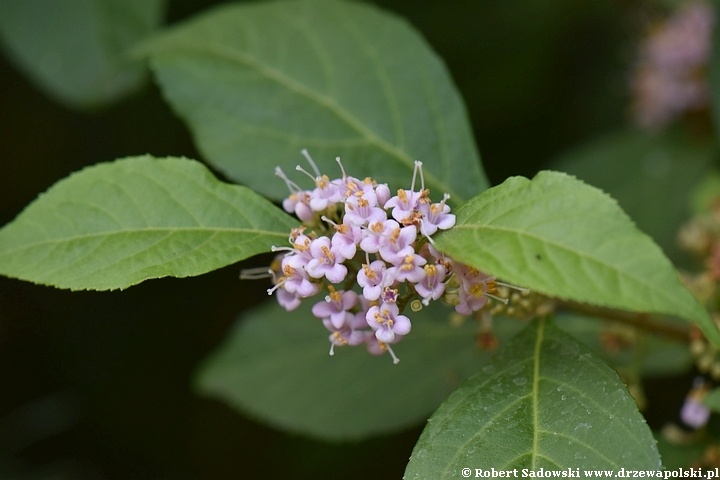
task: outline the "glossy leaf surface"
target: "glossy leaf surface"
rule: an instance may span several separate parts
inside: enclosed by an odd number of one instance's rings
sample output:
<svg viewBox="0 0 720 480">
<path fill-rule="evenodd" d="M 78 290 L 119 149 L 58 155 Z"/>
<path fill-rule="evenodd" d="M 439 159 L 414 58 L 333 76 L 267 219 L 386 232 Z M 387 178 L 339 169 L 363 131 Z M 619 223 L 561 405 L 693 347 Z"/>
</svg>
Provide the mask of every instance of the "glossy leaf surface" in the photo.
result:
<svg viewBox="0 0 720 480">
<path fill-rule="evenodd" d="M 276 164 L 290 170 L 303 159 L 298 152 L 306 147 L 324 172 L 334 179 L 341 176 L 334 157 L 341 156 L 348 174 L 361 178 L 369 176 L 396 189 L 410 187 L 414 159 L 425 164 L 425 184 L 437 195 L 447 192 L 459 203 L 487 187 L 462 101 L 443 63 L 410 25 L 394 16 L 365 4 L 328 1 L 299 1 L 220 7 L 149 42 L 139 53 L 148 55 L 160 86 L 167 100 L 188 124 L 204 157 L 232 178 L 276 199 L 287 195 L 287 187 L 272 174 Z"/>
<path fill-rule="evenodd" d="M 459 383 L 488 359 L 490 353 L 477 351 L 473 334 L 477 332 L 477 324 L 470 320 L 458 328 L 448 325 L 447 318 L 451 311 L 435 304 L 418 312 L 407 312 L 413 323 L 412 332 L 401 342 L 392 347 L 401 361 L 394 366 L 389 354 L 377 357 L 367 352 L 364 346 L 335 348 L 335 356 L 329 357 L 329 333 L 310 312 L 311 299 L 306 300 L 296 311 L 286 312 L 273 301 L 242 316 L 224 343 L 207 359 L 198 372 L 196 386 L 203 394 L 221 399 L 227 403 L 280 429 L 329 440 L 352 440 L 395 431 L 424 421 Z M 496 332 L 506 339 L 522 325 L 513 319 L 498 319 Z"/>
<path fill-rule="evenodd" d="M 675 315 L 696 323 L 715 344 L 720 345 L 720 334 L 705 310 L 680 282 L 677 272 L 658 246 L 646 235 L 637 229 L 630 218 L 621 210 L 616 201 L 603 192 L 564 173 L 545 171 L 539 173 L 532 181 L 522 177 L 514 177 L 474 198 L 457 211 L 457 226 L 437 236 L 437 247 L 454 258 L 507 281 L 555 297 L 625 310 Z"/>
<path fill-rule="evenodd" d="M 271 245 L 287 243 L 288 233 L 298 222 L 247 188 L 224 183 L 216 179 L 206 167 L 195 161 L 177 158 L 157 159 L 145 155 L 89 167 L 60 181 L 27 207 L 17 218 L 0 230 L 0 274 L 62 288 L 102 290 L 126 288 L 147 279 L 169 276 L 182 277 L 199 275 L 271 249 Z"/>
<path fill-rule="evenodd" d="M 654 439 L 642 416 L 616 373 L 551 321 L 536 320 L 501 350 L 493 361 L 454 392 L 430 419 L 413 452 L 405 474 L 406 479 L 432 479 L 461 478 L 462 467 L 504 470 L 521 469 L 540 470 L 587 469 L 610 470 L 631 469 L 660 470 L 661 463 Z"/>
<path fill-rule="evenodd" d="M 33 0 L 3 0 L 0 4 L 0 33 L 5 47 L 20 67 L 42 88 L 59 101 L 74 107 L 96 107 L 113 101 L 137 88 L 145 78 L 145 66 L 126 57 L 127 51 L 154 31 L 161 24 L 165 0 L 83 0 L 61 1 Z"/>
</svg>

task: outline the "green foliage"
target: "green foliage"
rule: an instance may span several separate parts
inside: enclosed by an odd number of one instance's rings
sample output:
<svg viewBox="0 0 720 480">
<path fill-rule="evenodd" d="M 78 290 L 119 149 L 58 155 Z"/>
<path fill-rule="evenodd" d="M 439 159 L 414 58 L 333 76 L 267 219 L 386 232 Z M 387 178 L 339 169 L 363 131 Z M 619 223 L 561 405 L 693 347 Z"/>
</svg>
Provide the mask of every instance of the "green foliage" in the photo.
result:
<svg viewBox="0 0 720 480">
<path fill-rule="evenodd" d="M 701 182 L 696 185 L 692 192 L 692 210 L 695 215 L 702 215 L 710 212 L 712 207 L 716 205 L 720 196 L 720 172 L 713 170 L 706 175 Z"/>
<path fill-rule="evenodd" d="M 308 148 L 324 173 L 340 172 L 332 159 L 340 155 L 349 174 L 360 178 L 371 176 L 395 188 L 408 188 L 415 158 L 424 162 L 426 186 L 437 193 L 448 192 L 458 204 L 487 187 L 464 107 L 444 65 L 424 41 L 406 22 L 366 5 L 340 2 L 309 1 L 225 6 L 175 28 L 146 44 L 139 53 L 148 55 L 157 80 L 167 100 L 189 126 L 203 155 L 229 176 L 275 199 L 287 195 L 286 187 L 273 176 L 273 164 L 293 162 L 302 148 Z"/>
<path fill-rule="evenodd" d="M 601 191 L 565 174 L 544 170 L 531 181 L 521 177 L 511 177 L 502 184 L 477 196 L 458 210 L 456 227 L 437 236 L 437 247 L 454 258 L 512 283 L 530 288 L 543 294 L 601 306 L 679 316 L 697 324 L 714 344 L 720 345 L 720 334 L 705 310 L 681 283 L 673 266 L 648 236 L 639 231 L 614 200 Z"/>
<path fill-rule="evenodd" d="M 541 319 L 535 321 L 502 350 L 493 361 L 454 392 L 430 419 L 413 452 L 405 474 L 406 479 L 434 479 L 459 478 L 460 469 L 471 465 L 486 469 L 541 468 L 555 470 L 571 468 L 615 470 L 624 469 L 662 469 L 654 438 L 629 394 L 615 372 L 549 320 Z"/>
<path fill-rule="evenodd" d="M 680 131 L 659 132 L 651 134 L 645 132 L 628 130 L 613 132 L 565 153 L 552 164 L 553 169 L 569 173 L 611 195 L 644 233 L 649 234 L 675 263 L 685 257 L 678 247 L 677 236 L 679 228 L 688 217 L 691 190 L 706 176 L 716 152 L 713 144 L 694 139 Z"/>
<path fill-rule="evenodd" d="M 161 23 L 165 0 L 79 0 L 65 1 L 31 0 L 3 0 L 0 4 L 0 33 L 5 47 L 22 69 L 42 88 L 59 101 L 73 107 L 87 108 L 100 106 L 114 101 L 139 87 L 145 76 L 145 66 L 126 57 L 127 51 L 154 31 Z"/>
<path fill-rule="evenodd" d="M 703 399 L 703 403 L 709 408 L 713 411 L 720 413 L 720 388 L 715 388 Z"/>
<path fill-rule="evenodd" d="M 263 198 L 246 188 L 220 182 L 201 164 L 192 160 L 175 158 L 157 159 L 143 155 L 87 168 L 57 183 L 30 205 L 13 221 L 0 230 L 0 274 L 62 288 L 104 290 L 125 288 L 147 279 L 167 276 L 184 277 L 202 274 L 268 250 L 272 244 L 287 242 L 288 231 L 298 223 Z"/>
<path fill-rule="evenodd" d="M 626 371 L 636 371 L 646 377 L 680 375 L 688 370 L 693 365 L 693 359 L 685 343 L 670 340 L 657 336 L 638 331 L 632 327 L 625 326 L 625 331 L 629 331 L 636 337 L 632 343 L 625 348 L 621 348 L 616 352 L 609 352 L 601 343 L 601 337 L 604 332 L 614 333 L 613 327 L 617 328 L 624 325 L 572 313 L 558 314 L 557 321 L 559 326 L 589 347 L 594 354 L 601 358 L 614 368 L 622 368 Z"/>
<path fill-rule="evenodd" d="M 720 139 L 720 107 L 720 29 L 714 27 L 713 32 L 713 46 L 708 70 L 709 76 L 711 103 L 711 109 L 712 121 L 716 140 Z M 720 17 L 720 2 L 717 0 L 712 0 L 711 3 L 714 9 L 716 17 Z"/>
<path fill-rule="evenodd" d="M 675 470 L 681 468 L 687 469 L 689 465 L 696 464 L 703 456 L 703 451 L 713 443 L 711 437 L 702 437 L 699 441 L 690 444 L 674 443 L 667 440 L 663 434 L 656 433 L 657 446 L 666 470 Z"/>
<path fill-rule="evenodd" d="M 447 323 L 448 310 L 434 304 L 410 315 L 413 320 L 412 338 L 393 347 L 401 362 L 394 366 L 388 355 L 377 357 L 371 355 L 362 347 L 336 348 L 334 357 L 329 356 L 328 332 L 310 312 L 310 300 L 294 311 L 286 312 L 274 302 L 243 315 L 222 346 L 211 355 L 198 372 L 197 387 L 204 394 L 219 398 L 242 411 L 262 419 L 279 428 L 329 440 L 354 440 L 398 430 L 423 421 L 459 383 L 488 361 L 489 352 L 480 352 L 475 348 L 473 335 L 477 330 L 477 323 L 469 321 L 456 328 Z M 497 321 L 499 334 L 506 339 L 518 330 L 521 324 L 511 319 Z"/>
</svg>

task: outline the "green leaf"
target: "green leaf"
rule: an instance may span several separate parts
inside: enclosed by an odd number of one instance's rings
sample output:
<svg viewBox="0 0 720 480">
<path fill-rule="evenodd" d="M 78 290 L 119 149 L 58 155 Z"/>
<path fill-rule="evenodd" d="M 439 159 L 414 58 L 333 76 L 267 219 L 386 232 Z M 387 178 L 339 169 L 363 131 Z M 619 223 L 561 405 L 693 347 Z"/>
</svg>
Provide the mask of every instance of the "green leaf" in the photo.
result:
<svg viewBox="0 0 720 480">
<path fill-rule="evenodd" d="M 687 444 L 679 444 L 673 443 L 666 439 L 662 433 L 656 433 L 657 446 L 661 456 L 663 464 L 666 470 L 676 470 L 682 468 L 687 469 L 692 465 L 700 463 L 704 451 L 712 442 L 712 437 L 703 437 L 698 439 L 694 439 L 697 443 Z"/>
<path fill-rule="evenodd" d="M 369 354 L 363 346 L 336 348 L 334 357 L 329 356 L 329 333 L 310 312 L 312 301 L 308 300 L 295 311 L 286 312 L 274 302 L 243 315 L 225 341 L 204 363 L 198 371 L 196 382 L 198 390 L 206 395 L 221 399 L 239 410 L 269 423 L 277 428 L 327 440 L 353 440 L 395 431 L 423 421 L 459 383 L 488 359 L 489 353 L 476 351 L 473 334 L 477 332 L 477 323 L 470 321 L 454 328 L 446 320 L 450 312 L 434 304 L 417 313 L 408 313 L 413 323 L 412 332 L 393 348 L 401 362 L 394 366 L 388 354 L 378 357 Z M 504 339 L 516 332 L 521 324 L 511 319 L 497 320 L 496 333 Z"/>
<path fill-rule="evenodd" d="M 142 155 L 86 168 L 57 183 L 32 203 L 13 221 L 0 230 L 0 274 L 61 288 L 103 290 L 125 288 L 151 278 L 196 276 L 271 249 L 271 244 L 285 244 L 290 230 L 298 222 L 263 198 L 246 188 L 219 182 L 206 167 L 196 161 L 174 158 L 158 159 Z"/>
<path fill-rule="evenodd" d="M 605 135 L 564 154 L 551 164 L 553 169 L 569 173 L 606 192 L 618 201 L 622 208 L 637 224 L 640 229 L 652 237 L 673 261 L 687 260 L 687 254 L 679 249 L 677 238 L 679 229 L 690 213 L 691 191 L 707 174 L 716 152 L 713 144 L 692 137 L 679 130 L 651 134 L 639 131 L 620 131 Z"/>
<path fill-rule="evenodd" d="M 593 353 L 605 361 L 614 368 L 636 369 L 645 377 L 654 377 L 680 375 L 686 372 L 693 364 L 693 359 L 685 343 L 670 340 L 654 335 L 650 335 L 623 324 L 571 313 L 558 314 L 557 322 L 560 327 L 590 348 Z M 628 327 L 634 339 L 633 344 L 614 353 L 609 351 L 601 344 L 601 335 L 606 332 L 613 333 L 627 332 Z M 617 331 L 618 327 L 626 330 Z"/>
<path fill-rule="evenodd" d="M 288 195 L 285 185 L 274 176 L 273 167 L 299 164 L 301 148 L 307 148 L 323 172 L 334 178 L 340 173 L 334 159 L 341 156 L 348 174 L 361 178 L 369 176 L 394 188 L 409 188 L 415 158 L 424 162 L 426 186 L 437 193 L 448 192 L 458 204 L 487 187 L 470 128 L 465 107 L 444 65 L 417 32 L 403 20 L 365 4 L 327 1 L 297 1 L 220 7 L 147 43 L 138 53 L 149 56 L 159 85 L 168 101 L 188 124 L 203 155 L 228 176 L 276 199 Z"/>
<path fill-rule="evenodd" d="M 69 106 L 88 108 L 110 103 L 136 89 L 144 79 L 145 69 L 142 64 L 125 57 L 126 51 L 155 30 L 161 22 L 165 0 L 80 0 L 64 1 L 42 0 L 3 0 L 0 4 L 0 33 L 5 47 L 21 69 L 49 94 Z"/>
<path fill-rule="evenodd" d="M 720 198 L 720 173 L 716 170 L 712 170 L 705 175 L 702 181 L 697 184 L 692 192 L 692 210 L 695 215 L 701 215 L 710 213 L 717 203 Z"/>
<path fill-rule="evenodd" d="M 571 468 L 607 470 L 647 469 L 658 470 L 662 468 L 655 441 L 632 399 L 615 372 L 552 322 L 542 319 L 535 321 L 503 348 L 493 361 L 454 392 L 430 419 L 414 450 L 405 473 L 405 479 L 433 479 L 460 478 L 462 468 L 556 470 Z"/>
<path fill-rule="evenodd" d="M 637 228 L 611 197 L 573 177 L 559 172 L 543 171 L 531 181 L 522 177 L 514 177 L 474 198 L 457 210 L 457 226 L 437 236 L 437 248 L 448 253 L 451 257 L 514 284 L 523 286 L 547 295 L 613 308 L 678 316 L 695 322 L 713 343 L 720 346 L 720 334 L 706 311 L 680 282 L 678 274 L 657 245 Z"/>
<path fill-rule="evenodd" d="M 714 412 L 720 413 L 720 388 L 715 388 L 703 399 L 703 403 Z"/>
</svg>

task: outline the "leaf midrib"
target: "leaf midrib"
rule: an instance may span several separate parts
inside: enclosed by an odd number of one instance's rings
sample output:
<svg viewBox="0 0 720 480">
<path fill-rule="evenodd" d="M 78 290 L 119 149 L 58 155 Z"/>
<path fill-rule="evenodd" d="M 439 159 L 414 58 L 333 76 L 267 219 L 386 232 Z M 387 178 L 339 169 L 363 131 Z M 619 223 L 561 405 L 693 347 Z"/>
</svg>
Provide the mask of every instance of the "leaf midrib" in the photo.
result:
<svg viewBox="0 0 720 480">
<path fill-rule="evenodd" d="M 279 71 L 266 65 L 248 53 L 235 51 L 213 43 L 206 42 L 194 44 L 185 43 L 181 45 L 187 50 L 214 56 L 238 63 L 253 70 L 257 73 L 285 88 L 305 97 L 332 113 L 354 130 L 370 144 L 375 146 L 398 160 L 411 171 L 414 167 L 414 160 L 404 151 L 389 143 L 370 130 L 352 114 L 338 104 L 335 100 L 317 92 Z M 431 171 L 425 171 L 424 176 L 427 183 L 449 194 L 459 203 L 465 203 L 464 197 L 451 187 L 440 180 Z"/>
<path fill-rule="evenodd" d="M 570 247 L 549 239 L 521 230 L 505 227 L 486 225 L 455 225 L 456 229 L 477 231 L 485 229 L 491 231 L 506 232 L 514 234 L 520 237 L 526 237 L 554 247 L 560 250 L 565 251 L 586 259 L 608 269 L 621 273 L 652 291 L 662 294 L 672 304 L 677 306 L 676 302 L 674 301 L 675 297 L 665 290 L 653 288 L 653 284 L 641 277 L 637 276 L 630 272 L 619 268 L 598 257 L 586 253 L 581 251 L 575 250 Z M 695 319 L 695 314 L 690 317 Z"/>
<path fill-rule="evenodd" d="M 539 421 L 539 393 L 540 371 L 540 355 L 546 321 L 546 318 L 541 318 L 537 330 L 537 335 L 533 357 L 533 386 L 531 394 L 531 400 L 533 411 L 533 443 L 531 453 L 531 469 L 535 471 L 536 465 L 536 461 L 539 450 L 538 444 L 539 442 L 539 432 L 540 428 Z"/>
</svg>

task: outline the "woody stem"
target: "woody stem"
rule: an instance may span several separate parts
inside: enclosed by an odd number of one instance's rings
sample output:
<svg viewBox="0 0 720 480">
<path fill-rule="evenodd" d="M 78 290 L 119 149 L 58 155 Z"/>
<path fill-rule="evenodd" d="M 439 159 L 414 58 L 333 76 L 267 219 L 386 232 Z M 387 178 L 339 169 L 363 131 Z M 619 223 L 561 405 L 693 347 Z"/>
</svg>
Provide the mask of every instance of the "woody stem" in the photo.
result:
<svg viewBox="0 0 720 480">
<path fill-rule="evenodd" d="M 675 341 L 679 341 L 685 343 L 689 343 L 689 325 L 672 323 L 657 316 L 646 313 L 637 313 L 589 305 L 576 302 L 556 299 L 555 302 L 558 309 L 560 309 L 596 317 L 603 319 L 613 320 L 628 324 Z"/>
</svg>

